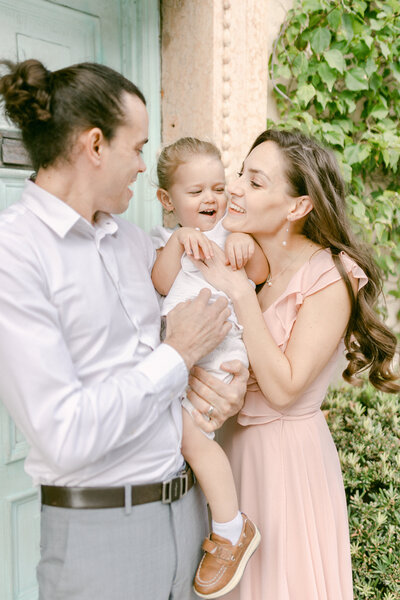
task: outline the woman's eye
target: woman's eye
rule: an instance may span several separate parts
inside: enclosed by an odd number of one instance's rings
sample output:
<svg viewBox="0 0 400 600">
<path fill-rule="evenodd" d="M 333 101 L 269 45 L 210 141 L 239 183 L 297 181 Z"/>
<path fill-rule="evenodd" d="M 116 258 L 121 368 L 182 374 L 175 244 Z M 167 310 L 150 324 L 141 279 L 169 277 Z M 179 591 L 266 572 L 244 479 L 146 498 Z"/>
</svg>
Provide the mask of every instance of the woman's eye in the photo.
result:
<svg viewBox="0 0 400 600">
<path fill-rule="evenodd" d="M 250 182 L 252 187 L 257 188 L 261 188 L 262 186 L 256 182 L 254 181 L 252 181 Z"/>
</svg>

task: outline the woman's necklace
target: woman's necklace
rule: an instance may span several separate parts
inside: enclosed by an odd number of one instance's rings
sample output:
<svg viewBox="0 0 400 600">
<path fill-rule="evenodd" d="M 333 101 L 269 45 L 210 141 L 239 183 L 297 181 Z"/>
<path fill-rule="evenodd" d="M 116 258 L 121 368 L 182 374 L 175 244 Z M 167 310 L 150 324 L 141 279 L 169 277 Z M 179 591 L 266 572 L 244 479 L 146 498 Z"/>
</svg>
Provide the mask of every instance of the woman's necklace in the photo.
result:
<svg viewBox="0 0 400 600">
<path fill-rule="evenodd" d="M 301 257 L 304 252 L 306 248 L 310 247 L 311 246 L 310 242 L 303 247 L 303 248 L 288 264 L 275 275 L 272 277 L 271 273 L 269 273 L 265 282 L 270 288 L 275 280 L 278 278 L 284 273 L 285 273 L 292 264 Z"/>
</svg>

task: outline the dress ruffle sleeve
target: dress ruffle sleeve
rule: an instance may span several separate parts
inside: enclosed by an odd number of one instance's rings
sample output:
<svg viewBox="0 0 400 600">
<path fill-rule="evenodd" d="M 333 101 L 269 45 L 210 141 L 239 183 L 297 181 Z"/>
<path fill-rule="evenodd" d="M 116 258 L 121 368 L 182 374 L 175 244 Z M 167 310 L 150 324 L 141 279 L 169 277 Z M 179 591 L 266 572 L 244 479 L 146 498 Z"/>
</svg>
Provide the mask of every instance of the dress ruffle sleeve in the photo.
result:
<svg viewBox="0 0 400 600">
<path fill-rule="evenodd" d="M 310 260 L 302 266 L 289 283 L 288 287 L 284 293 L 265 311 L 264 316 L 269 329 L 276 343 L 281 349 L 285 351 L 299 309 L 306 297 L 310 296 L 339 280 L 341 276 L 334 263 L 330 250 L 321 250 L 312 256 Z M 340 257 L 347 273 L 350 273 L 359 280 L 359 290 L 366 284 L 368 280 L 363 270 L 345 253 L 341 252 Z"/>
</svg>

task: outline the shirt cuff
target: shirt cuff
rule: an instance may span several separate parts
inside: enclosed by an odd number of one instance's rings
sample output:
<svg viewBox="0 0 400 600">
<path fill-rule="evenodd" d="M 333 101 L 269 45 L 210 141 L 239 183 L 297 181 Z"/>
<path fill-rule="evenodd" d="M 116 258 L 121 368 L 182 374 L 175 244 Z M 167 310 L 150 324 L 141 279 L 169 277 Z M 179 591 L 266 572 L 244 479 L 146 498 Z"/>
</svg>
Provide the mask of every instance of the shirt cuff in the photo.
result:
<svg viewBox="0 0 400 600">
<path fill-rule="evenodd" d="M 136 370 L 144 374 L 153 384 L 156 388 L 163 387 L 167 378 L 170 385 L 177 389 L 181 388 L 185 390 L 188 380 L 188 370 L 186 364 L 180 354 L 171 346 L 167 344 L 161 344 L 135 368 Z"/>
</svg>

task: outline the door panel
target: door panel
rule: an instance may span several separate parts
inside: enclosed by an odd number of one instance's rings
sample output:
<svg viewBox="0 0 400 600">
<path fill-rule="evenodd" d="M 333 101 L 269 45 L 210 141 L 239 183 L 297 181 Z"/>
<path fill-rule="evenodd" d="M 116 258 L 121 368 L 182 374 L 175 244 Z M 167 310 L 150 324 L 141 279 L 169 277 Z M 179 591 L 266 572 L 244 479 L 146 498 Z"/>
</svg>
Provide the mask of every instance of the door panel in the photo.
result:
<svg viewBox="0 0 400 600">
<path fill-rule="evenodd" d="M 148 105 L 150 120 L 149 144 L 145 148 L 144 157 L 151 174 L 154 170 L 154 161 L 160 140 L 160 99 L 159 22 L 158 0 L 0 0 L 0 57 L 15 61 L 33 57 L 40 59 L 51 71 L 77 62 L 88 61 L 101 62 L 121 72 L 136 83 L 145 95 Z M 29 447 L 0 401 L 0 600 L 37 600 L 36 567 L 39 556 L 39 505 L 37 491 L 23 470 L 23 462 Z M 0 156 L 0 210 L 18 200 L 26 178 L 32 171 L 23 167 L 24 161 L 6 158 L 13 152 L 14 139 L 18 134 L 6 119 L 0 105 L 0 129 L 9 139 Z M 161 221 L 161 210 L 155 198 L 155 189 L 150 183 L 150 177 L 146 174 L 135 184 L 134 197 L 130 207 L 124 216 L 148 230 Z M 11 168 L 17 161 L 19 168 Z"/>
<path fill-rule="evenodd" d="M 33 57 L 42 61 L 48 69 L 52 70 L 60 68 L 69 64 L 86 60 L 101 62 L 101 41 L 99 17 L 86 14 L 63 6 L 59 6 L 44 0 L 0 0 L 1 29 L 0 44 L 0 57 L 15 61 Z M 0 127 L 6 129 L 11 127 L 4 117 L 0 115 Z"/>
</svg>

